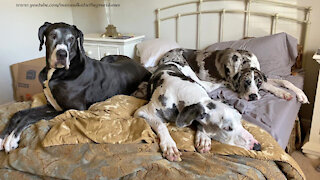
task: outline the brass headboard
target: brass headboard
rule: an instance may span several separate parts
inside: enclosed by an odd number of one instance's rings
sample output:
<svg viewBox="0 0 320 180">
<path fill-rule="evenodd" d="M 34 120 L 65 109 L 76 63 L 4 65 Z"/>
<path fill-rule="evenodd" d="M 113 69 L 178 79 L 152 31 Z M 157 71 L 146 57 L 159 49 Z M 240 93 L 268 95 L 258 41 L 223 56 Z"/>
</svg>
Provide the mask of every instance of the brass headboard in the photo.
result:
<svg viewBox="0 0 320 180">
<path fill-rule="evenodd" d="M 161 27 L 161 22 L 166 21 L 171 19 L 175 19 L 175 31 L 176 41 L 179 41 L 178 35 L 179 31 L 179 24 L 181 17 L 188 16 L 196 16 L 197 25 L 196 30 L 196 48 L 200 50 L 201 39 L 201 35 L 200 31 L 201 25 L 201 14 L 219 14 L 220 21 L 219 22 L 219 42 L 223 41 L 224 23 L 224 18 L 225 14 L 244 14 L 244 30 L 243 37 L 239 38 L 239 39 L 250 36 L 249 32 L 250 16 L 269 17 L 271 18 L 270 30 L 270 34 L 274 34 L 277 30 L 278 20 L 280 19 L 285 21 L 294 22 L 302 26 L 300 40 L 299 44 L 303 47 L 301 52 L 304 52 L 304 48 L 306 43 L 308 31 L 308 27 L 310 23 L 309 18 L 311 10 L 311 7 L 305 7 L 292 4 L 279 2 L 271 0 L 195 0 L 192 1 L 176 4 L 156 9 L 156 34 L 159 39 L 161 32 L 160 34 Z M 262 4 L 268 4 L 275 7 L 284 7 L 292 9 L 303 12 L 304 16 L 303 18 L 294 18 L 282 15 L 278 13 L 259 12 L 252 10 L 251 6 L 253 3 Z M 202 10 L 202 8 L 206 2 L 213 2 L 215 1 L 235 1 L 244 3 L 244 9 L 231 9 L 209 10 Z M 190 4 L 195 4 L 197 7 L 197 11 L 191 12 L 182 13 L 178 13 L 174 15 L 163 17 L 161 12 L 169 9 L 186 5 Z"/>
</svg>

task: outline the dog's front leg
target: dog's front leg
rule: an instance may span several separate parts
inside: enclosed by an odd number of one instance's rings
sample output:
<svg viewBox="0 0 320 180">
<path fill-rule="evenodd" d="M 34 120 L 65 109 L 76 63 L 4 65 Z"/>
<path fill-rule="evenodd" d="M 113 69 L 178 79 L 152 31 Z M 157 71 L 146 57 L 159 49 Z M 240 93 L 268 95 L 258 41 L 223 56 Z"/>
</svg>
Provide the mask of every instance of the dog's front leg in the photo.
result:
<svg viewBox="0 0 320 180">
<path fill-rule="evenodd" d="M 309 103 L 308 99 L 304 92 L 300 89 L 294 85 L 290 82 L 286 80 L 276 79 L 268 79 L 268 82 L 272 83 L 272 84 L 284 87 L 291 90 L 296 94 L 297 98 L 298 101 L 304 104 Z"/>
<path fill-rule="evenodd" d="M 4 151 L 9 152 L 12 150 L 17 148 L 18 147 L 18 143 L 20 139 L 20 136 L 23 130 L 32 124 L 36 123 L 37 122 L 42 119 L 47 120 L 51 119 L 58 115 L 62 113 L 62 111 L 60 112 L 56 111 L 52 106 L 46 105 L 34 108 L 23 110 L 18 112 L 14 114 L 3 131 L 1 132 L 0 137 L 0 150 L 6 150 Z"/>
<path fill-rule="evenodd" d="M 157 134 L 160 140 L 160 147 L 163 153 L 163 156 L 170 161 L 181 161 L 180 154 L 181 156 L 181 154 L 177 147 L 175 142 L 170 135 L 170 134 L 166 126 L 159 117 L 151 115 L 150 113 L 146 113 L 147 109 L 146 107 L 149 105 L 147 105 L 142 107 L 135 112 L 135 117 L 140 117 L 145 119 L 151 127 Z"/>
<path fill-rule="evenodd" d="M 203 130 L 203 127 L 200 125 L 198 125 L 195 139 L 195 146 L 198 152 L 202 153 L 206 153 L 210 151 L 211 147 L 211 138 L 206 135 Z"/>
<path fill-rule="evenodd" d="M 291 94 L 288 92 L 284 90 L 274 86 L 274 85 L 268 82 L 264 82 L 262 85 L 262 89 L 270 92 L 276 96 L 283 99 L 287 100 L 291 100 L 293 98 Z"/>
</svg>

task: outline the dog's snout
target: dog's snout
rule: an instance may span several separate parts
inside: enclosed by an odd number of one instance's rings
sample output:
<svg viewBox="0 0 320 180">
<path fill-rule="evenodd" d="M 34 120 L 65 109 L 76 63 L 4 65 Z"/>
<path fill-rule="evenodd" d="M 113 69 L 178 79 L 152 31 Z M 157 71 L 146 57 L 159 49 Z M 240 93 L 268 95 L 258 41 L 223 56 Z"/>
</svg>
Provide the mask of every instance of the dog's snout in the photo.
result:
<svg viewBox="0 0 320 180">
<path fill-rule="evenodd" d="M 68 57 L 67 56 L 67 51 L 65 50 L 61 49 L 57 51 L 56 54 L 59 60 L 60 59 Z"/>
<path fill-rule="evenodd" d="M 249 97 L 249 101 L 257 100 L 258 97 L 257 94 L 250 94 Z"/>
<path fill-rule="evenodd" d="M 254 143 L 253 150 L 257 151 L 261 151 L 261 144 L 260 143 L 256 144 L 258 143 Z"/>
</svg>

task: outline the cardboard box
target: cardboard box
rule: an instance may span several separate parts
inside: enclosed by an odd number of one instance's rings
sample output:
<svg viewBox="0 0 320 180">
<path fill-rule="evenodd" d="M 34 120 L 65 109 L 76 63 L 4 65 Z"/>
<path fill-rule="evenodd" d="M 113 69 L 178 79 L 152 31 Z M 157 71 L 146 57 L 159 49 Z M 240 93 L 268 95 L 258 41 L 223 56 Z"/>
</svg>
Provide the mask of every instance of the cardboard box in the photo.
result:
<svg viewBox="0 0 320 180">
<path fill-rule="evenodd" d="M 32 96 L 35 94 L 42 92 L 42 85 L 39 81 L 38 76 L 40 72 L 45 66 L 45 57 L 44 57 L 36 59 L 27 61 L 15 64 L 14 64 L 10 66 L 12 78 L 12 82 L 14 94 L 14 99 L 17 101 L 24 101 L 31 100 Z"/>
</svg>

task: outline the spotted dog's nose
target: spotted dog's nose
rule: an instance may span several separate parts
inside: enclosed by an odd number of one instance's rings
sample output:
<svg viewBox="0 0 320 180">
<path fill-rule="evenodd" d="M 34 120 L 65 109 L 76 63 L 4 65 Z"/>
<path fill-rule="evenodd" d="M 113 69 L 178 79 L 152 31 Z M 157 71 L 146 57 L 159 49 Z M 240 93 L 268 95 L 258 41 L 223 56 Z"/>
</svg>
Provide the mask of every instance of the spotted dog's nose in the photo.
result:
<svg viewBox="0 0 320 180">
<path fill-rule="evenodd" d="M 255 94 L 250 94 L 249 97 L 249 101 L 257 100 L 258 96 Z"/>
<path fill-rule="evenodd" d="M 254 143 L 253 150 L 257 151 L 261 151 L 261 144 L 260 143 L 256 144 L 258 143 Z"/>
<path fill-rule="evenodd" d="M 62 49 L 58 50 L 56 53 L 57 59 L 61 60 L 59 59 L 65 59 L 67 56 L 67 51 Z"/>
</svg>

